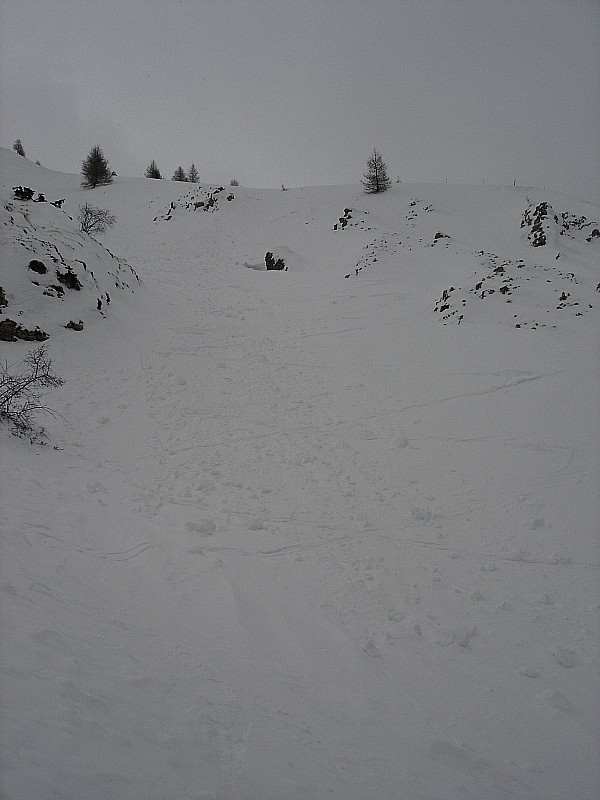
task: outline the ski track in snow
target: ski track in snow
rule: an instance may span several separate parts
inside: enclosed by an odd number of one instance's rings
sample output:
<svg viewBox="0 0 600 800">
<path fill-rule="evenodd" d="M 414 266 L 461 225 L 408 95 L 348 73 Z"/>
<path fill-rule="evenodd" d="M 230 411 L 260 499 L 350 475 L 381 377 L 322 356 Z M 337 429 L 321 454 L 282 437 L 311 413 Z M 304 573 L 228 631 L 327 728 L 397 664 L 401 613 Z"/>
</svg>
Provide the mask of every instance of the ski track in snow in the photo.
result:
<svg viewBox="0 0 600 800">
<path fill-rule="evenodd" d="M 597 316 L 562 316 L 555 331 L 516 330 L 510 312 L 470 300 L 461 325 L 444 325 L 433 307 L 445 286 L 468 284 L 486 245 L 499 251 L 493 259 L 552 266 L 556 251 L 534 252 L 518 225 L 527 203 L 517 190 L 471 187 L 395 187 L 384 197 L 366 197 L 351 186 L 271 192 L 238 188 L 229 203 L 222 192 L 209 214 L 192 206 L 217 188 L 132 180 L 94 191 L 119 219 L 103 241 L 139 273 L 142 284 L 76 333 L 60 331 L 48 341 L 55 368 L 68 382 L 49 399 L 62 416 L 47 420 L 51 445 L 41 448 L 2 433 L 2 653 L 2 797 L 80 799 L 339 800 L 556 800 L 598 796 L 598 521 Z M 74 180 L 28 165 L 31 175 L 16 178 L 22 163 L 3 152 L 8 179 L 63 197 L 71 214 L 85 195 Z M 594 302 L 596 245 L 567 241 L 560 261 Z M 260 263 L 267 249 L 284 258 L 289 271 L 273 273 L 243 267 Z M 535 300 L 514 297 L 521 319 L 540 315 Z M 1 343 L 8 360 L 27 346 Z M 59 298 L 48 298 L 47 314 L 61 308 Z M 351 207 L 343 230 L 331 227 Z"/>
</svg>

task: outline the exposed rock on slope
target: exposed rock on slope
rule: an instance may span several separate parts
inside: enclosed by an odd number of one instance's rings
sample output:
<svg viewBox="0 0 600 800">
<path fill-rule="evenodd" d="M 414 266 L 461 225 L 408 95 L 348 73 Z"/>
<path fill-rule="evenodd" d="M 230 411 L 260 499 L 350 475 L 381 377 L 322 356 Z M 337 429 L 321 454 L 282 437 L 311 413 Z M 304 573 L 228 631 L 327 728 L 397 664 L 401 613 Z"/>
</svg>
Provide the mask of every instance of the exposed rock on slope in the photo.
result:
<svg viewBox="0 0 600 800">
<path fill-rule="evenodd" d="M 586 239 L 589 243 L 594 238 L 600 237 L 600 233 L 597 222 L 588 221 L 585 216 L 577 216 L 568 212 L 556 213 L 549 203 L 544 201 L 536 205 L 532 203 L 525 210 L 521 224 L 521 228 L 528 229 L 527 237 L 532 246 L 537 247 L 546 245 L 549 241 L 553 244 L 557 244 L 558 236 L 567 235 L 574 239 Z"/>
<path fill-rule="evenodd" d="M 18 339 L 41 340 L 64 328 L 71 319 L 87 319 L 93 314 L 104 313 L 115 291 L 133 292 L 139 283 L 138 275 L 124 260 L 117 257 L 95 239 L 79 230 L 75 222 L 56 203 L 29 201 L 3 196 L 0 211 L 0 243 L 4 258 L 3 301 L 0 314 L 6 315 L 2 322 L 2 340 L 14 342 Z"/>
<path fill-rule="evenodd" d="M 196 211 L 213 212 L 219 210 L 219 198 L 221 193 L 226 190 L 221 186 L 213 188 L 209 186 L 203 189 L 196 185 L 192 189 L 174 201 L 171 201 L 166 211 L 154 217 L 153 222 L 166 221 L 170 221 L 177 211 Z M 225 199 L 230 202 L 235 199 L 235 195 L 231 192 Z"/>
<path fill-rule="evenodd" d="M 566 315 L 581 317 L 593 310 L 596 301 L 591 287 L 583 284 L 574 273 L 561 270 L 556 267 L 527 263 L 523 259 L 499 261 L 496 255 L 482 253 L 481 269 L 477 270 L 468 286 L 446 289 L 433 308 L 443 321 L 460 323 L 472 311 L 476 302 L 487 301 L 488 319 L 497 318 L 500 323 L 513 327 L 534 329 L 548 327 L 556 328 Z"/>
</svg>

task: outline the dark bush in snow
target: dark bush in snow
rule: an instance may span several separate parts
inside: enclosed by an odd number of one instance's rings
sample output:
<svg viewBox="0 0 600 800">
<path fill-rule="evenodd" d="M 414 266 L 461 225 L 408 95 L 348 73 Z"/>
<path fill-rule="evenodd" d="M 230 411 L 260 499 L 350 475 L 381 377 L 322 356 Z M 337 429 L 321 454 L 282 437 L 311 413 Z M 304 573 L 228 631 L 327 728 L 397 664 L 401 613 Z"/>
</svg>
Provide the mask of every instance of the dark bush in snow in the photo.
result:
<svg viewBox="0 0 600 800">
<path fill-rule="evenodd" d="M 267 252 L 265 256 L 266 270 L 276 270 L 281 271 L 285 269 L 285 264 L 282 258 L 278 258 L 276 261 L 272 252 Z"/>
<path fill-rule="evenodd" d="M 17 186 L 12 188 L 16 199 L 24 201 L 28 201 L 32 199 L 34 195 L 34 191 L 28 187 Z"/>
</svg>

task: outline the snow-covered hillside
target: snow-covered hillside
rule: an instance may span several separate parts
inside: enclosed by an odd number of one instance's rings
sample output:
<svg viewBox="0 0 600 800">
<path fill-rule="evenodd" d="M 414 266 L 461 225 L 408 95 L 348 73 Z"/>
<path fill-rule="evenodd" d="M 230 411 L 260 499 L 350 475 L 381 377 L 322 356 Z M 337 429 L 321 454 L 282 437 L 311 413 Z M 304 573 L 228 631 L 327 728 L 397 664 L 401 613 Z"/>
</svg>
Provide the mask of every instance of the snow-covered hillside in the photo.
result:
<svg viewBox="0 0 600 800">
<path fill-rule="evenodd" d="M 596 798 L 600 789 L 598 485 L 600 476 L 598 335 L 599 207 L 533 188 L 395 184 L 386 194 L 367 196 L 356 186 L 274 191 L 119 178 L 104 188 L 81 190 L 78 176 L 59 175 L 3 150 L 0 154 L 2 320 L 44 331 L 55 371 L 66 383 L 46 397 L 59 416 L 47 418 L 48 445 L 31 444 L 1 427 L 1 795 L 8 800 L 184 800 L 580 800 Z M 77 231 L 77 207 L 87 200 L 116 214 L 117 225 L 95 240 Z M 0 341 L 0 360 L 18 364 L 38 343 Z M 82 289 L 49 292 L 58 272 L 74 271 Z M 63 206 L 15 200 L 18 184 Z M 288 270 L 265 271 L 265 252 L 283 259 Z M 31 259 L 46 264 L 45 275 L 29 269 Z M 84 322 L 81 331 L 64 328 L 70 320 Z"/>
</svg>

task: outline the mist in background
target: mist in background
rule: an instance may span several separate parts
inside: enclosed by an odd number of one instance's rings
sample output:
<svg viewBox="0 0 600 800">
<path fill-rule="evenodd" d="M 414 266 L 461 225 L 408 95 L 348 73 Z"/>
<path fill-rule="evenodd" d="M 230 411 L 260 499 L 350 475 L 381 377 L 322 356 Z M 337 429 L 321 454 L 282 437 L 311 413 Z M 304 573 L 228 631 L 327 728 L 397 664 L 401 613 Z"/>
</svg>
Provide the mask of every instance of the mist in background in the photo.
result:
<svg viewBox="0 0 600 800">
<path fill-rule="evenodd" d="M 243 185 L 263 187 L 358 183 L 374 146 L 382 152 L 390 177 L 407 182 L 448 182 L 534 185 L 567 190 L 600 202 L 600 3 L 590 0 L 368 0 L 255 0 L 210 2 L 183 0 L 0 0 L 0 144 L 8 148 L 20 137 L 28 157 L 52 169 L 77 173 L 92 146 L 99 144 L 118 175 L 142 175 L 153 158 L 167 179 L 178 166 L 196 165 L 202 182 L 224 182 L 236 177 Z"/>
</svg>

